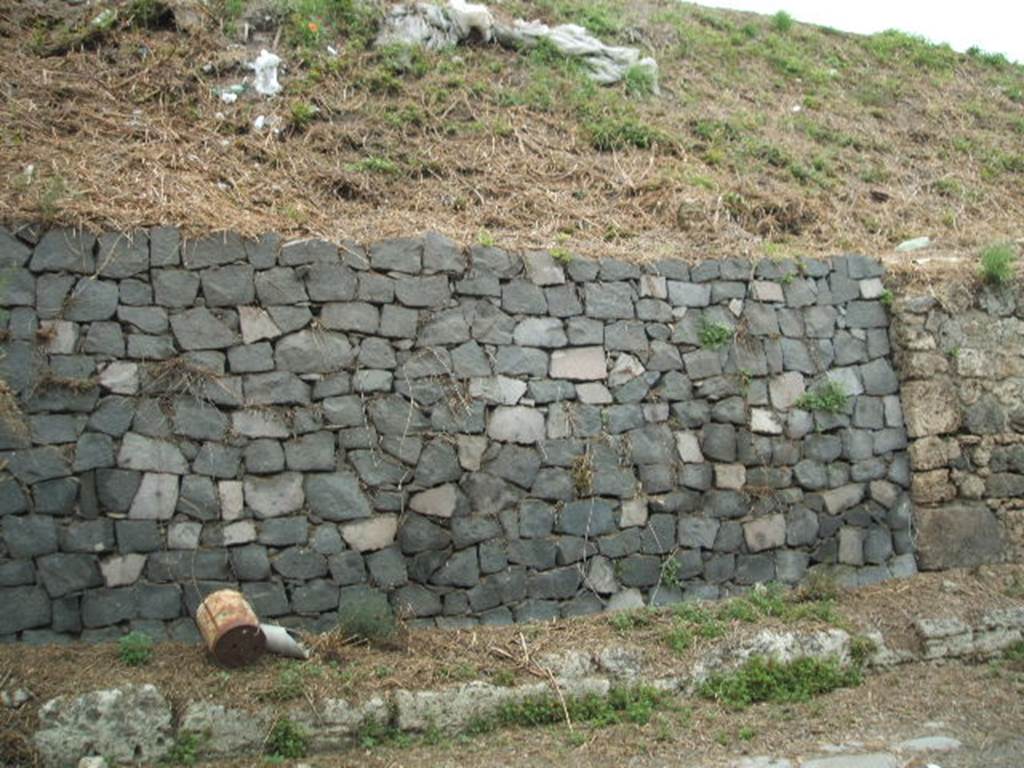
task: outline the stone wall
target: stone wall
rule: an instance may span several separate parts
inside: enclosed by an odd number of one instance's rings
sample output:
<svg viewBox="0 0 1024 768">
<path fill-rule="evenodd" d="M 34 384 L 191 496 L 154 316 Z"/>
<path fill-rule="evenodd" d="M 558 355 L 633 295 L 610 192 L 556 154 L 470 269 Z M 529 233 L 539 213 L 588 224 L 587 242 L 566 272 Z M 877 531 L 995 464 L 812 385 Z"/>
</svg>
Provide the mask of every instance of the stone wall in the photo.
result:
<svg viewBox="0 0 1024 768">
<path fill-rule="evenodd" d="M 360 245 L 217 235 L 184 242 L 171 227 L 133 235 L 0 230 L 3 348 L 0 370 L 22 413 L 7 399 L 0 445 L 0 637 L 34 640 L 113 637 L 129 626 L 174 638 L 194 635 L 190 614 L 202 594 L 224 586 L 240 587 L 262 617 L 314 628 L 329 628 L 350 598 L 384 595 L 413 621 L 451 626 L 574 615 L 619 606 L 730 594 L 758 581 L 798 582 L 810 566 L 834 566 L 846 582 L 865 583 L 913 572 L 906 442 L 878 263 L 855 255 L 832 260 L 631 264 L 477 246 L 465 250 L 437 235 Z M 800 395 L 817 390 L 828 376 L 851 396 L 839 414 L 799 408 Z"/>
<path fill-rule="evenodd" d="M 1007 560 L 1024 561 L 1024 345 L 1024 305 L 1015 289 L 964 288 L 947 292 L 942 302 L 932 296 L 914 296 L 896 302 L 893 325 L 913 470 L 912 491 L 919 564 L 925 570 L 964 567 Z"/>
</svg>

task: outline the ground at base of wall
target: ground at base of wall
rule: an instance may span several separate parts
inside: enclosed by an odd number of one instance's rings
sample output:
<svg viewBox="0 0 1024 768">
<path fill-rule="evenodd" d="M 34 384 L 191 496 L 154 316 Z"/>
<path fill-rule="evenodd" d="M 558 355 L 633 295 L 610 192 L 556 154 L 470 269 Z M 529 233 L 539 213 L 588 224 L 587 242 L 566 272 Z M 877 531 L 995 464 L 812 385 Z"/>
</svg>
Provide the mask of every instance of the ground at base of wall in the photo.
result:
<svg viewBox="0 0 1024 768">
<path fill-rule="evenodd" d="M 409 747 L 391 746 L 307 758 L 287 764 L 315 768 L 449 768 L 585 766 L 594 768 L 910 768 L 1020 768 L 1024 744 L 1024 713 L 1020 675 L 1015 682 L 985 665 L 947 663 L 939 665 L 911 665 L 871 676 L 860 688 L 844 689 L 805 704 L 761 704 L 736 714 L 704 701 L 675 713 L 660 713 L 646 725 L 621 725 L 599 729 L 577 728 L 575 737 L 563 725 L 504 731 L 466 739 L 452 739 Z M 201 764 L 221 768 L 248 768 L 254 761 L 250 758 Z"/>
<path fill-rule="evenodd" d="M 952 736 L 966 744 L 982 744 L 974 717 L 1001 703 L 1005 723 L 1024 733 L 1023 666 L 1002 667 L 997 655 L 1009 647 L 1020 648 L 1024 622 L 1024 566 L 1005 566 L 932 574 L 840 594 L 833 600 L 772 599 L 770 590 L 732 601 L 688 606 L 703 617 L 674 608 L 530 625 L 469 630 L 410 632 L 389 650 L 346 645 L 319 638 L 315 657 L 306 663 L 269 658 L 252 668 L 226 671 L 211 663 L 199 647 L 159 643 L 149 664 L 127 667 L 116 645 L 0 648 L 0 727 L 5 751 L 14 745 L 11 735 L 76 730 L 75 718 L 98 703 L 109 718 L 118 705 L 89 699 L 90 692 L 120 689 L 163 712 L 164 749 L 185 732 L 190 710 L 206 724 L 236 721 L 247 748 L 222 754 L 231 758 L 252 752 L 277 720 L 306 722 L 319 753 L 337 754 L 333 760 L 317 756 L 316 765 L 407 765 L 464 764 L 470 754 L 485 746 L 492 764 L 539 762 L 540 753 L 514 759 L 514 752 L 545 743 L 563 751 L 562 762 L 602 765 L 627 744 L 641 755 L 694 750 L 694 766 L 742 753 L 792 755 L 816 754 L 813 742 L 869 747 L 877 740 L 912 739 L 948 728 L 927 724 L 953 718 L 958 729 Z M 600 682 L 604 688 L 648 683 L 668 692 L 670 705 L 656 709 L 646 725 L 598 729 L 580 723 L 576 732 L 534 728 L 525 743 L 497 730 L 484 739 L 466 737 L 468 719 L 513 690 L 543 689 L 557 677 L 567 693 Z M 860 638 L 874 638 L 867 651 L 870 672 L 861 686 L 798 704 L 758 705 L 738 714 L 695 696 L 701 678 L 753 654 L 852 658 Z M 353 722 L 379 714 L 388 727 L 374 731 Z M 399 742 L 405 746 L 388 760 L 381 756 Z M 654 759 L 635 765 L 690 765 L 686 762 L 662 763 Z M 435 715 L 442 729 L 422 725 Z M 411 757 L 422 750 L 437 750 L 435 756 Z M 343 738 L 329 745 L 331 728 Z M 621 741 L 608 734 L 626 728 Z M 937 762 L 944 768 L 971 763 Z M 450 702 L 464 700 L 461 712 Z M 987 664 L 961 666 L 960 660 Z M 514 750 L 502 759 L 500 749 Z"/>
</svg>

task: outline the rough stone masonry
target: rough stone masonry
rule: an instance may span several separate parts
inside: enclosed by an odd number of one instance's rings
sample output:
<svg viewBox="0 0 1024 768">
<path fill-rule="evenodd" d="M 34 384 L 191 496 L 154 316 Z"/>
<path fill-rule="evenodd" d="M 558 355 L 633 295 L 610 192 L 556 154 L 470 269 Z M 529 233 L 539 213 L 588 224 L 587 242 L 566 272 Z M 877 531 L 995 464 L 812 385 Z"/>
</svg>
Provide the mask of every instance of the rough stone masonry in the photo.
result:
<svg viewBox="0 0 1024 768">
<path fill-rule="evenodd" d="M 3 341 L 0 375 L 7 384 L 0 448 L 0 639 L 34 641 L 109 639 L 131 628 L 174 639 L 194 637 L 191 613 L 205 592 L 228 586 L 243 590 L 261 617 L 313 629 L 329 628 L 349 598 L 386 599 L 413 622 L 450 627 L 576 615 L 617 607 L 726 595 L 764 581 L 798 582 L 810 568 L 831 567 L 848 583 L 866 583 L 914 572 L 907 445 L 877 261 L 855 255 L 825 261 L 652 261 L 644 265 L 458 245 L 436 234 L 363 245 L 221 234 L 186 241 L 171 227 L 130 235 L 42 229 L 0 230 Z M 829 379 L 850 397 L 838 414 L 799 407 Z"/>
</svg>

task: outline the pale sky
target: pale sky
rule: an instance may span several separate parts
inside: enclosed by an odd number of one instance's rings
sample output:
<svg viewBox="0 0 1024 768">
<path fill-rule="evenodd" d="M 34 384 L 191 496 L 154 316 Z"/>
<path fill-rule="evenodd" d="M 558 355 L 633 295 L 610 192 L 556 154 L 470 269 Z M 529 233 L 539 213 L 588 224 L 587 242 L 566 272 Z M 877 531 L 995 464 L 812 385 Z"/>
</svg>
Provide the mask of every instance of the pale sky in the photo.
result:
<svg viewBox="0 0 1024 768">
<path fill-rule="evenodd" d="M 1012 60 L 1024 63 L 1024 4 L 1019 0 L 974 0 L 970 2 L 934 1 L 930 2 L 894 0 L 844 0 L 840 2 L 833 0 L 710 0 L 700 5 L 772 14 L 782 9 L 799 21 L 832 27 L 844 31 L 868 34 L 892 28 L 922 36 L 936 43 L 948 43 L 956 50 L 963 51 L 974 45 L 992 53 L 1002 53 Z"/>
</svg>

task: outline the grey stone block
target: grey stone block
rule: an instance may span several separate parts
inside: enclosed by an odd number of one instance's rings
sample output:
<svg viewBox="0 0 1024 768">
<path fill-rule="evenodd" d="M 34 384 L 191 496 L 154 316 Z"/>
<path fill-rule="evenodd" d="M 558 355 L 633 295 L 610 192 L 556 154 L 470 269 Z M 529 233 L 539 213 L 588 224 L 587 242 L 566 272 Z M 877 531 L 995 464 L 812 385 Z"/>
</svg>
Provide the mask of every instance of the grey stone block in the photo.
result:
<svg viewBox="0 0 1024 768">
<path fill-rule="evenodd" d="M 637 587 L 644 588 L 653 586 L 658 583 L 661 577 L 662 562 L 660 558 L 648 555 L 630 555 L 617 562 L 616 569 L 619 580 L 625 587 Z"/>
<path fill-rule="evenodd" d="M 371 245 L 369 253 L 369 263 L 373 269 L 403 272 L 413 274 L 421 272 L 424 246 L 421 238 L 396 238 L 378 242 Z"/>
<path fill-rule="evenodd" d="M 575 595 L 581 584 L 582 579 L 579 569 L 572 567 L 567 567 L 530 575 L 527 581 L 527 593 L 529 598 L 537 600 L 555 600 L 571 598 Z"/>
<path fill-rule="evenodd" d="M 254 269 L 248 265 L 233 265 L 203 270 L 201 274 L 201 285 L 207 306 L 234 306 L 251 304 L 255 299 Z M 280 302 L 266 301 L 265 303 L 284 303 Z"/>
<path fill-rule="evenodd" d="M 287 614 L 291 610 L 288 597 L 283 586 L 277 582 L 249 582 L 241 584 L 241 591 L 257 615 L 263 617 L 273 617 Z"/>
<path fill-rule="evenodd" d="M 239 342 L 238 334 L 221 319 L 204 307 L 196 307 L 171 316 L 170 321 L 172 330 L 179 346 L 185 350 L 217 349 L 230 347 Z"/>
<path fill-rule="evenodd" d="M 190 306 L 194 304 L 200 285 L 200 277 L 194 273 L 173 269 L 162 269 L 152 271 L 152 283 L 154 291 L 154 300 L 157 305 L 165 307 L 182 308 Z"/>
<path fill-rule="evenodd" d="M 396 547 L 390 547 L 368 554 L 365 559 L 371 582 L 381 588 L 390 590 L 403 585 L 408 582 L 408 574 L 405 560 L 400 550 Z"/>
<path fill-rule="evenodd" d="M 635 316 L 634 301 L 636 297 L 634 288 L 628 282 L 610 282 L 606 283 L 587 283 L 584 288 L 584 299 L 586 316 L 597 319 L 630 319 Z"/>
<path fill-rule="evenodd" d="M 52 517 L 35 515 L 5 515 L 0 522 L 0 529 L 8 555 L 13 558 L 31 558 L 56 552 L 58 548 L 58 533 L 56 523 Z"/>
<path fill-rule="evenodd" d="M 25 630 L 49 625 L 51 620 L 51 609 L 50 600 L 43 588 L 36 586 L 19 586 L 0 589 L 0 601 L 6 608 L 0 612 L 0 636 L 10 635 Z"/>
<path fill-rule="evenodd" d="M 87 628 L 105 627 L 136 618 L 138 614 L 138 606 L 136 590 L 134 586 L 109 589 L 100 589 L 87 591 L 82 598 L 81 609 L 83 626 Z"/>
<path fill-rule="evenodd" d="M 430 578 L 431 583 L 443 586 L 466 587 L 473 587 L 479 579 L 479 568 L 476 549 L 472 548 L 453 553 L 448 559 Z"/>
<path fill-rule="evenodd" d="M 96 271 L 96 263 L 94 253 L 96 239 L 93 235 L 81 230 L 55 228 L 46 232 L 35 247 L 28 267 L 34 272 L 53 271 L 64 271 L 85 274 L 90 274 Z"/>
<path fill-rule="evenodd" d="M 235 577 L 241 581 L 259 581 L 269 578 L 271 569 L 270 561 L 265 547 L 258 545 L 253 544 L 230 548 L 230 565 Z"/>
<path fill-rule="evenodd" d="M 37 559 L 36 563 L 39 580 L 51 597 L 60 597 L 67 594 L 102 585 L 103 579 L 95 556 L 86 554 L 48 554 Z"/>
<path fill-rule="evenodd" d="M 271 559 L 272 568 L 284 578 L 304 581 L 325 576 L 328 570 L 326 558 L 311 549 L 296 546 L 284 549 Z"/>
<path fill-rule="evenodd" d="M 184 242 L 181 247 L 182 263 L 188 269 L 199 269 L 242 261 L 246 261 L 246 253 L 244 244 L 239 234 L 232 232 L 218 232 L 192 240 Z"/>
</svg>

